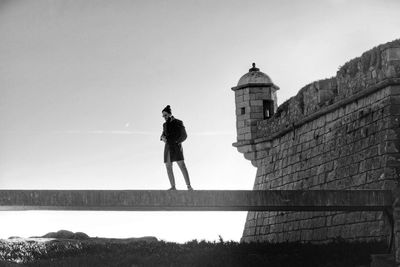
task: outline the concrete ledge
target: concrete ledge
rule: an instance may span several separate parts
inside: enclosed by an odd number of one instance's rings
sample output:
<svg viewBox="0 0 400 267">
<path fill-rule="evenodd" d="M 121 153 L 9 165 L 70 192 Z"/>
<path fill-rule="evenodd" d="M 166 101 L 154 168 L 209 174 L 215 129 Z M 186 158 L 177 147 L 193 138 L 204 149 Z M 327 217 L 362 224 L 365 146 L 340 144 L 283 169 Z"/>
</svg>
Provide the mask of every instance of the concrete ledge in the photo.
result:
<svg viewBox="0 0 400 267">
<path fill-rule="evenodd" d="M 388 190 L 261 190 L 257 191 L 247 190 L 202 190 L 196 191 L 134 190 L 0 190 L 0 210 L 4 211 L 21 210 L 97 210 L 130 211 L 340 211 L 381 211 L 392 206 L 392 193 Z"/>
</svg>

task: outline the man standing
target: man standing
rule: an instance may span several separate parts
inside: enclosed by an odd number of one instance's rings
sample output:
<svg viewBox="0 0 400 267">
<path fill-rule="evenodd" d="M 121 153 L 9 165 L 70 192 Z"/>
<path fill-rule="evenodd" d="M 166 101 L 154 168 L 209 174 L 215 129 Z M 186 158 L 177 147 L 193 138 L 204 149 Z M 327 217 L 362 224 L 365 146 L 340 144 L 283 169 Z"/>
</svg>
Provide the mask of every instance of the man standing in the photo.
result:
<svg viewBox="0 0 400 267">
<path fill-rule="evenodd" d="M 191 186 L 189 176 L 184 160 L 182 142 L 186 140 L 187 136 L 183 122 L 173 117 L 170 106 L 168 104 L 162 111 L 162 115 L 166 122 L 163 125 L 163 131 L 160 140 L 165 142 L 164 153 L 164 162 L 166 166 L 168 176 L 170 181 L 171 187 L 169 190 L 176 190 L 175 181 L 172 163 L 176 161 L 184 177 L 188 190 L 194 190 Z"/>
</svg>

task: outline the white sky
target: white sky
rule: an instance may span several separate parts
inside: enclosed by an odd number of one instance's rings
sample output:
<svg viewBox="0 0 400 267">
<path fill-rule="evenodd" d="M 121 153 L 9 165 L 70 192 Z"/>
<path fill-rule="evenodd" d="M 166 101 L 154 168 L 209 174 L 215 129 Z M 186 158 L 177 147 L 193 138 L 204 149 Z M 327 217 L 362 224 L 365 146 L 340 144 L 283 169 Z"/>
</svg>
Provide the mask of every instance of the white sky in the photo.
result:
<svg viewBox="0 0 400 267">
<path fill-rule="evenodd" d="M 194 189 L 252 189 L 256 169 L 231 146 L 236 137 L 233 87 L 254 61 L 281 88 L 278 92 L 279 103 L 296 94 L 299 89 L 312 81 L 334 76 L 339 66 L 377 45 L 399 38 L 400 1 L 350 1 L 340 0 L 318 1 L 184 1 L 28 0 L 0 1 L 0 189 L 168 189 L 169 185 L 163 163 L 163 144 L 159 140 L 162 122 L 161 111 L 167 104 L 171 105 L 174 115 L 184 121 L 189 137 L 183 146 Z M 243 229 L 246 212 L 165 212 L 2 212 L 1 239 L 12 235 L 29 236 L 64 229 L 85 232 L 93 236 L 125 237 L 151 235 L 167 240 L 182 242 L 195 238 L 213 240 L 221 235 L 226 239 L 239 240 Z M 174 167 L 178 188 L 184 189 L 184 181 L 178 169 Z"/>
</svg>

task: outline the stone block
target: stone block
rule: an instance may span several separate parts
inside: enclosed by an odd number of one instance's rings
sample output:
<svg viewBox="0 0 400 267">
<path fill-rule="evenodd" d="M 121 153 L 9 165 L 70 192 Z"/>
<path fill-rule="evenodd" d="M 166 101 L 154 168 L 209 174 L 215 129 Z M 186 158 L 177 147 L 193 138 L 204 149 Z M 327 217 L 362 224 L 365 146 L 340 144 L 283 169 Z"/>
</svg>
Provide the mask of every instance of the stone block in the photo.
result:
<svg viewBox="0 0 400 267">
<path fill-rule="evenodd" d="M 261 106 L 262 108 L 263 104 L 263 100 L 250 100 L 250 105 L 253 106 Z"/>
<path fill-rule="evenodd" d="M 341 231 L 341 237 L 346 238 L 352 238 L 353 236 L 352 232 L 351 231 L 351 225 L 343 225 Z"/>
<path fill-rule="evenodd" d="M 393 85 L 388 88 L 389 90 L 389 94 L 392 95 L 400 95 L 400 85 Z"/>
<path fill-rule="evenodd" d="M 362 212 L 350 212 L 352 213 L 347 213 L 346 219 L 345 223 L 348 224 L 352 224 L 360 221 L 360 213 Z"/>
<path fill-rule="evenodd" d="M 321 227 L 326 226 L 326 217 L 314 217 L 311 221 L 311 227 L 313 228 L 317 228 Z"/>
<path fill-rule="evenodd" d="M 237 115 L 237 120 L 249 120 L 250 119 L 250 115 L 247 111 L 247 113 L 242 115 Z"/>
<path fill-rule="evenodd" d="M 400 60 L 400 47 L 391 47 L 386 49 L 384 54 L 387 62 L 398 61 Z"/>
<path fill-rule="evenodd" d="M 374 221 L 376 218 L 376 212 L 367 212 L 363 211 L 365 212 L 361 212 L 360 217 L 360 221 Z"/>
<path fill-rule="evenodd" d="M 359 168 L 359 163 L 352 163 L 354 164 L 350 165 L 349 170 L 349 174 L 350 176 L 354 176 L 354 175 L 358 174 Z"/>
<path fill-rule="evenodd" d="M 398 185 L 398 181 L 393 179 L 394 180 L 386 180 L 383 182 L 383 186 L 382 189 L 386 190 L 390 190 L 396 188 Z"/>
<path fill-rule="evenodd" d="M 271 99 L 271 94 L 270 90 L 269 90 L 262 92 L 254 94 L 256 95 L 256 99 L 269 100 Z"/>
<path fill-rule="evenodd" d="M 262 93 L 266 93 L 270 92 L 270 88 L 268 87 L 250 87 L 249 89 L 249 93 L 254 94 Z"/>
<path fill-rule="evenodd" d="M 239 129 L 245 127 L 245 122 L 243 121 L 237 121 L 236 124 L 237 129 Z"/>
<path fill-rule="evenodd" d="M 242 127 L 237 130 L 237 131 L 239 135 L 249 133 L 251 132 L 251 127 Z"/>
<path fill-rule="evenodd" d="M 260 120 L 264 118 L 264 116 L 262 112 L 253 112 L 248 115 L 250 115 L 249 118 L 251 119 L 255 119 Z"/>
<path fill-rule="evenodd" d="M 332 224 L 332 220 L 333 216 L 332 215 L 328 215 L 326 218 L 326 226 L 331 226 Z"/>
<path fill-rule="evenodd" d="M 307 241 L 311 240 L 312 236 L 312 230 L 304 229 L 305 230 L 301 230 L 301 240 L 303 241 Z"/>
<path fill-rule="evenodd" d="M 235 96 L 243 96 L 244 95 L 244 91 L 242 90 L 236 90 L 235 92 Z"/>
<path fill-rule="evenodd" d="M 257 159 L 257 155 L 256 152 L 247 152 L 249 153 L 245 153 L 244 156 L 247 160 L 253 161 L 253 160 Z"/>
<path fill-rule="evenodd" d="M 253 113 L 263 113 L 263 107 L 261 106 L 250 106 L 250 112 Z"/>
<path fill-rule="evenodd" d="M 370 267 L 392 267 L 396 266 L 395 261 L 395 255 L 391 254 L 372 254 L 371 257 L 371 263 Z M 400 256 L 399 259 L 400 261 Z"/>
<path fill-rule="evenodd" d="M 252 138 L 252 134 L 250 133 L 245 133 L 244 135 L 244 139 L 247 140 L 253 139 Z"/>
<path fill-rule="evenodd" d="M 236 95 L 235 98 L 235 103 L 239 103 L 244 101 L 243 95 L 242 94 L 240 95 Z"/>
<path fill-rule="evenodd" d="M 248 228 L 252 228 L 256 226 L 256 220 L 252 219 L 250 221 L 249 219 L 246 223 L 246 227 Z"/>
<path fill-rule="evenodd" d="M 254 236 L 256 232 L 256 228 L 254 227 L 250 227 L 252 228 L 248 228 L 247 236 Z"/>
<path fill-rule="evenodd" d="M 244 141 L 245 139 L 245 138 L 244 134 L 238 134 L 237 137 L 237 141 Z"/>
<path fill-rule="evenodd" d="M 376 190 L 380 189 L 379 190 L 383 189 L 383 183 L 381 182 L 370 182 L 372 183 L 365 184 L 363 188 L 364 189 L 371 189 Z"/>
<path fill-rule="evenodd" d="M 330 238 L 335 238 L 340 236 L 341 234 L 342 226 L 332 226 L 334 227 L 329 227 L 327 230 L 327 237 Z"/>
<path fill-rule="evenodd" d="M 326 182 L 330 182 L 335 180 L 336 178 L 336 172 L 334 171 L 332 171 L 328 173 L 326 178 Z"/>
<path fill-rule="evenodd" d="M 332 225 L 341 225 L 345 223 L 346 221 L 346 214 L 342 213 L 341 213 L 334 215 L 332 218 Z"/>
</svg>

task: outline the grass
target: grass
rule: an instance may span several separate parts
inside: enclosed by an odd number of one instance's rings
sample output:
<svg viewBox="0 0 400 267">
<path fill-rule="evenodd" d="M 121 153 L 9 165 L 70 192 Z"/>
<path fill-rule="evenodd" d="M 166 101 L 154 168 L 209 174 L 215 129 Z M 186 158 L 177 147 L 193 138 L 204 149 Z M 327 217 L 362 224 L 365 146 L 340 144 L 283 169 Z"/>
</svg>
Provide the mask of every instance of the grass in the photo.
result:
<svg viewBox="0 0 400 267">
<path fill-rule="evenodd" d="M 128 242 L 123 242 L 116 240 L 104 240 L 93 238 L 86 240 L 57 239 L 47 242 L 25 242 L 19 243 L 14 241 L 12 245 L 7 242 L 0 242 L 0 266 L 131 266 L 247 266 L 271 266 L 275 267 L 286 266 L 340 267 L 369 266 L 370 260 L 370 254 L 387 253 L 387 248 L 385 244 L 377 242 L 349 242 L 338 240 L 328 244 L 298 243 L 300 242 L 274 244 L 266 242 L 260 243 L 248 243 L 226 242 L 221 239 L 217 242 L 210 242 L 194 240 L 183 244 L 162 241 L 146 242 L 142 241 Z"/>
</svg>

